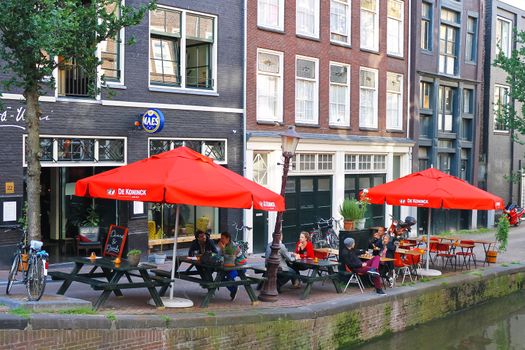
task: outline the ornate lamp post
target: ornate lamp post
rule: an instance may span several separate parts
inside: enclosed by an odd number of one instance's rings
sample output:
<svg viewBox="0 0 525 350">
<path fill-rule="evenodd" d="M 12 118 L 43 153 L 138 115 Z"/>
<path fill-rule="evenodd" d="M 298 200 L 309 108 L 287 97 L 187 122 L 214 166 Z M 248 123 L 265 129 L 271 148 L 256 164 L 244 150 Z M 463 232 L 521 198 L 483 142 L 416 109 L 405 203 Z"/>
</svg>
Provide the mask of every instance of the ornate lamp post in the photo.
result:
<svg viewBox="0 0 525 350">
<path fill-rule="evenodd" d="M 277 214 L 271 249 L 271 254 L 267 260 L 267 280 L 264 282 L 263 287 L 259 296 L 259 300 L 267 302 L 276 302 L 278 294 L 277 289 L 277 272 L 280 260 L 279 255 L 281 240 L 282 222 L 283 212 L 278 212 Z M 280 195 L 284 197 L 290 161 L 290 159 L 294 156 L 300 137 L 296 132 L 294 126 L 289 126 L 287 131 L 281 135 L 282 143 L 282 153 L 284 158 L 282 182 Z"/>
</svg>

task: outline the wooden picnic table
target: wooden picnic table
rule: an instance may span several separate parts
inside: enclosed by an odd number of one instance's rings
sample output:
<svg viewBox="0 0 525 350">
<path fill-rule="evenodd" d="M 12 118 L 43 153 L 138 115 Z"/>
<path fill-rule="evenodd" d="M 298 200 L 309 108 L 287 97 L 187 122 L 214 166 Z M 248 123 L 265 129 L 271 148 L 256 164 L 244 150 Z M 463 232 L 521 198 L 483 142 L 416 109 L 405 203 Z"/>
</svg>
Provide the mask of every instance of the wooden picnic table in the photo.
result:
<svg viewBox="0 0 525 350">
<path fill-rule="evenodd" d="M 140 264 L 137 266 L 131 266 L 124 258 L 119 265 L 115 264 L 112 258 L 102 257 L 95 259 L 91 259 L 87 257 L 74 257 L 69 260 L 75 263 L 73 269 L 68 273 L 57 271 L 51 271 L 48 273 L 53 279 L 64 280 L 60 288 L 58 289 L 57 294 L 64 295 L 70 286 L 72 282 L 77 282 L 87 284 L 95 290 L 102 290 L 102 293 L 93 305 L 95 311 L 105 303 L 112 292 L 117 296 L 123 296 L 121 289 L 128 289 L 147 288 L 158 309 L 163 309 L 164 305 L 155 287 L 163 285 L 149 276 L 148 270 L 156 268 L 156 265 L 146 264 Z M 95 267 L 88 273 L 79 273 L 84 265 Z M 141 277 L 142 282 L 136 282 L 132 281 L 131 276 Z M 129 283 L 121 283 L 120 281 L 123 276 L 127 277 Z M 96 268 L 100 268 L 102 272 L 95 272 Z M 102 278 L 108 281 L 101 280 Z"/>
<path fill-rule="evenodd" d="M 367 254 L 363 254 L 359 256 L 359 258 L 365 260 L 369 260 L 373 258 L 373 255 Z M 381 257 L 380 260 L 380 262 L 392 262 L 396 260 L 392 258 L 391 258 Z"/>
<path fill-rule="evenodd" d="M 229 267 L 221 265 L 216 265 L 206 264 L 196 257 L 186 257 L 177 257 L 178 268 L 175 274 L 175 278 L 199 284 L 202 288 L 207 289 L 207 293 L 204 298 L 200 306 L 204 308 L 208 306 L 211 299 L 215 294 L 215 291 L 221 287 L 240 286 L 244 287 L 253 305 L 258 304 L 257 298 L 251 286 L 253 284 L 257 284 L 265 280 L 264 279 L 246 275 L 246 270 L 255 268 L 248 264 Z M 160 291 L 160 295 L 164 295 L 167 290 L 170 276 L 172 272 L 163 270 L 153 270 L 157 277 L 165 279 L 163 288 Z M 237 271 L 240 280 L 226 280 L 225 278 L 229 271 Z M 181 263 L 185 263 L 189 265 L 185 269 L 181 270 Z"/>
<path fill-rule="evenodd" d="M 342 291 L 339 282 L 339 274 L 334 269 L 340 264 L 334 261 L 326 260 L 304 259 L 298 259 L 292 263 L 300 269 L 308 269 L 309 271 L 308 275 L 298 275 L 298 278 L 306 285 L 301 297 L 302 300 L 308 298 L 313 284 L 317 282 L 332 281 L 337 293 L 341 293 Z"/>
</svg>

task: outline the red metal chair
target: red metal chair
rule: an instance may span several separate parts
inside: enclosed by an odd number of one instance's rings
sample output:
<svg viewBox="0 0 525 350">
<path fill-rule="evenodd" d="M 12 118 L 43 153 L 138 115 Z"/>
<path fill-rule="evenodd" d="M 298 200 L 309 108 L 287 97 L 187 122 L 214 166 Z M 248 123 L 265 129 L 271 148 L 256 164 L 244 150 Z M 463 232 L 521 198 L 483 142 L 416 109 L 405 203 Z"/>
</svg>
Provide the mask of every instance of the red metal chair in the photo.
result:
<svg viewBox="0 0 525 350">
<path fill-rule="evenodd" d="M 407 276 L 409 276 L 411 281 L 413 281 L 412 275 L 410 269 L 410 265 L 406 264 L 403 260 L 402 254 L 395 251 L 394 256 L 394 271 L 397 271 L 394 280 L 399 276 L 402 274 L 403 277 L 402 282 L 403 284 L 406 277 Z"/>
<path fill-rule="evenodd" d="M 459 244 L 472 245 L 472 247 L 461 247 L 460 245 L 461 250 L 460 252 L 456 252 L 456 255 L 463 258 L 461 268 L 462 270 L 464 265 L 467 269 L 470 269 L 470 264 L 472 259 L 473 261 L 476 269 L 476 258 L 475 254 L 473 250 L 475 243 L 473 240 L 461 240 Z"/>
<path fill-rule="evenodd" d="M 450 263 L 452 269 L 453 266 L 455 271 L 457 267 L 457 257 L 455 253 L 455 245 L 452 243 L 438 243 L 437 248 L 438 252 L 436 256 L 441 257 L 442 263 L 442 267 L 445 268 Z M 454 265 L 452 265 L 452 260 L 454 261 Z"/>
</svg>

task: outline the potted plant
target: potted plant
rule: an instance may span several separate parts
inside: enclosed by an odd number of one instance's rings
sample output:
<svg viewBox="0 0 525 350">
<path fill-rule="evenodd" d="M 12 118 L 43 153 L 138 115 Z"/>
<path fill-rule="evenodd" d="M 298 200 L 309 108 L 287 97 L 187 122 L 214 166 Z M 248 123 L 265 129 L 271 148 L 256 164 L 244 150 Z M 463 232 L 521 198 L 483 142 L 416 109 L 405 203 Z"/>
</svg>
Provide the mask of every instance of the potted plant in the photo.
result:
<svg viewBox="0 0 525 350">
<path fill-rule="evenodd" d="M 340 206 L 339 211 L 340 215 L 344 218 L 344 230 L 349 231 L 354 229 L 354 224 L 355 220 L 362 219 L 363 213 L 359 203 L 356 199 L 352 199 L 346 198 Z"/>
<path fill-rule="evenodd" d="M 87 214 L 85 218 L 81 223 L 79 229 L 79 233 L 84 236 L 91 241 L 97 241 L 98 239 L 99 229 L 100 217 L 96 211 L 96 207 L 94 204 L 87 208 Z"/>
<path fill-rule="evenodd" d="M 137 266 L 139 264 L 142 251 L 138 249 L 134 249 L 127 252 L 127 258 L 129 265 L 133 266 Z"/>
<path fill-rule="evenodd" d="M 231 267 L 235 266 L 236 253 L 237 251 L 236 247 L 232 244 L 228 244 L 223 250 L 224 259 L 224 263 L 223 265 L 227 267 Z"/>
<path fill-rule="evenodd" d="M 368 204 L 368 200 L 367 202 L 366 198 L 359 201 L 358 200 L 359 210 L 359 218 L 354 221 L 354 225 L 356 229 L 361 230 L 363 230 L 365 225 L 366 219 L 366 215 Z"/>
<path fill-rule="evenodd" d="M 488 263 L 495 263 L 496 261 L 498 252 L 502 252 L 506 250 L 508 242 L 508 236 L 510 225 L 508 218 L 504 215 L 501 215 L 498 221 L 495 237 L 498 245 L 498 250 L 491 250 L 487 251 L 486 255 L 486 259 Z"/>
</svg>

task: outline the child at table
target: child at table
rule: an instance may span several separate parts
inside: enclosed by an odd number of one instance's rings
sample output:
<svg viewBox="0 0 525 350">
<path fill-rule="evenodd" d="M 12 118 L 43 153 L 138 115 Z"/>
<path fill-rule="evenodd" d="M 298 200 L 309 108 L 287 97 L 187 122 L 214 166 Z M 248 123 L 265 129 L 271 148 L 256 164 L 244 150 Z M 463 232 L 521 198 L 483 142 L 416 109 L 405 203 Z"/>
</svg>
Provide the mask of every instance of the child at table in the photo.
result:
<svg viewBox="0 0 525 350">
<path fill-rule="evenodd" d="M 221 255 L 224 255 L 224 249 L 227 247 L 233 247 L 235 251 L 236 256 L 240 251 L 239 247 L 234 244 L 231 240 L 231 234 L 228 232 L 222 232 L 221 237 L 217 245 Z M 234 281 L 238 274 L 236 270 L 233 270 L 228 272 L 225 276 L 224 280 Z M 230 292 L 231 301 L 235 300 L 238 290 L 238 286 L 231 286 L 227 287 Z"/>
</svg>

